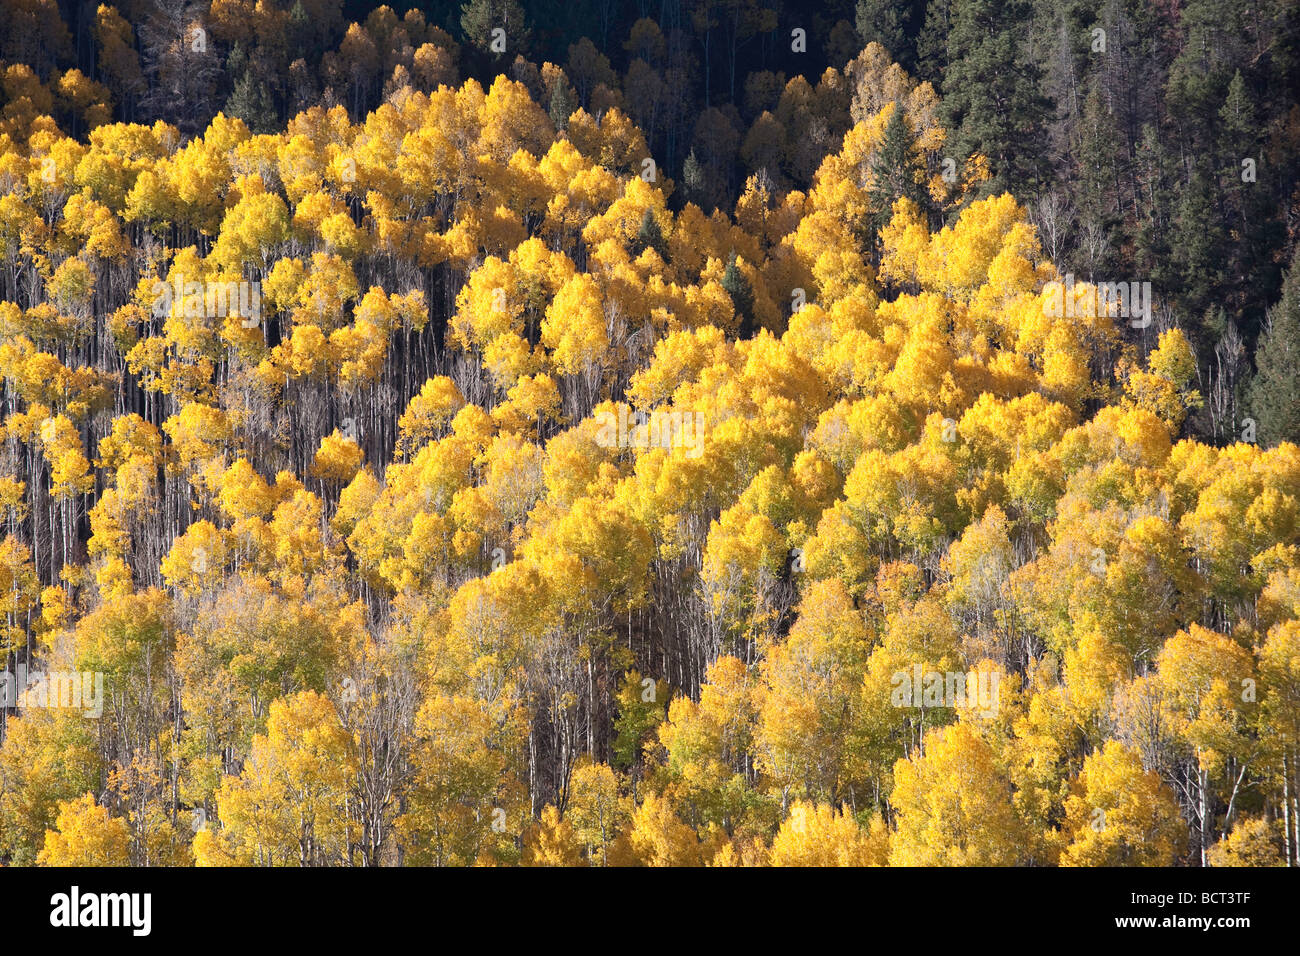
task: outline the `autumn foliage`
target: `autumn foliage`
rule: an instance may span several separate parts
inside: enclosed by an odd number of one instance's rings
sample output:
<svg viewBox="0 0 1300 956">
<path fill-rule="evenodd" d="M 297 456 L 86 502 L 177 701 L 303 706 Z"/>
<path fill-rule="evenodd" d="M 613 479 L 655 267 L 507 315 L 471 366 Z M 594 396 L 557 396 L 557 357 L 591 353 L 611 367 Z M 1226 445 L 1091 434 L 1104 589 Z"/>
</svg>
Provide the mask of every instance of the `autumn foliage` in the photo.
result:
<svg viewBox="0 0 1300 956">
<path fill-rule="evenodd" d="M 869 49 L 853 68 L 891 97 L 854 99 L 854 122 L 801 183 L 751 176 L 731 214 L 685 201 L 624 109 L 576 106 L 561 125 L 521 80 L 458 81 L 430 47 L 427 84 L 412 79 L 355 122 L 344 105 L 310 107 L 272 134 L 220 113 L 203 129 L 106 122 L 84 77 L 63 77 L 63 95 L 83 104 L 88 133 L 65 133 L 42 107 L 43 84 L 10 65 L 6 84 L 27 84 L 0 121 L 3 444 L 0 454 L 0 652 L 11 670 L 103 674 L 102 716 L 51 706 L 6 706 L 0 733 L 0 860 L 24 865 L 1136 865 L 1300 862 L 1300 446 L 1208 445 L 1184 437 L 1184 420 L 1200 403 L 1189 339 L 1172 326 L 1141 347 L 1117 314 L 1053 317 L 1044 287 L 1060 279 L 1024 209 L 1006 193 L 975 201 L 979 162 L 945 179 L 936 94 Z M 992 675 L 993 707 L 921 693 L 899 706 L 899 674 Z M 917 178 L 891 200 L 870 162 L 901 115 Z M 260 309 L 222 312 L 185 293 L 159 309 L 158 288 L 255 288 Z"/>
</svg>

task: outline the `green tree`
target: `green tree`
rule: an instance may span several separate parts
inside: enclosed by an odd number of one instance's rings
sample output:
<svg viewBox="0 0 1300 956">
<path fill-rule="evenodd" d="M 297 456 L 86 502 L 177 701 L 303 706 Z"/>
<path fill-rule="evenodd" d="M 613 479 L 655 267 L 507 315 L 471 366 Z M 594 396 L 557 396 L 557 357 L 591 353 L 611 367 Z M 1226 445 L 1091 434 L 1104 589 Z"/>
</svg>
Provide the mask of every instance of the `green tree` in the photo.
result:
<svg viewBox="0 0 1300 956">
<path fill-rule="evenodd" d="M 229 116 L 242 120 L 252 132 L 259 134 L 268 134 L 274 132 L 278 125 L 278 114 L 269 90 L 265 82 L 254 78 L 251 69 L 245 69 L 241 78 L 236 84 L 225 106 L 225 111 Z"/>
<path fill-rule="evenodd" d="M 736 254 L 734 249 L 730 255 L 720 284 L 731 298 L 736 314 L 740 318 L 739 335 L 743 338 L 751 338 L 755 331 L 753 316 L 754 294 L 748 280 L 738 267 Z"/>
<path fill-rule="evenodd" d="M 922 184 L 923 172 L 918 156 L 913 146 L 913 137 L 906 121 L 902 104 L 895 102 L 878 152 L 872 161 L 872 182 L 869 191 L 870 204 L 874 210 L 873 225 L 877 234 L 890 220 L 894 203 L 900 198 L 906 198 L 924 207 L 926 198 Z"/>
<path fill-rule="evenodd" d="M 553 124 L 558 131 L 567 127 L 569 118 L 575 109 L 575 103 L 569 92 L 567 84 L 562 77 L 557 77 L 552 87 L 549 105 L 549 113 Z"/>
<path fill-rule="evenodd" d="M 1300 247 L 1298 247 L 1284 281 L 1281 300 L 1268 312 L 1268 323 L 1256 353 L 1257 373 L 1249 390 L 1249 403 L 1258 424 L 1258 437 L 1263 444 L 1272 445 L 1284 441 L 1300 441 L 1300 364 Z"/>
<path fill-rule="evenodd" d="M 1021 197 L 1032 194 L 1044 178 L 1044 151 L 1047 102 L 1042 95 L 1040 71 L 1025 48 L 1031 9 L 1026 0 L 954 0 L 948 43 L 948 67 L 943 79 L 943 114 L 946 128 L 952 132 L 951 151 L 959 163 L 978 153 L 989 161 L 991 176 L 983 185 L 982 196 L 1010 192 Z"/>
<path fill-rule="evenodd" d="M 855 12 L 855 28 L 863 46 L 875 41 L 887 50 L 891 58 L 910 72 L 913 67 L 908 41 L 907 26 L 912 12 L 911 5 L 893 0 L 858 0 Z"/>
<path fill-rule="evenodd" d="M 652 210 L 646 208 L 639 226 L 634 248 L 637 254 L 648 248 L 653 249 L 663 258 L 667 259 L 667 244 L 661 228 Z"/>
<path fill-rule="evenodd" d="M 524 53 L 532 33 L 527 26 L 523 8 L 517 0 L 470 0 L 461 7 L 460 24 L 471 44 L 480 51 L 494 58 Z M 501 34 L 493 34 L 498 29 L 504 30 L 504 47 L 500 44 Z"/>
</svg>

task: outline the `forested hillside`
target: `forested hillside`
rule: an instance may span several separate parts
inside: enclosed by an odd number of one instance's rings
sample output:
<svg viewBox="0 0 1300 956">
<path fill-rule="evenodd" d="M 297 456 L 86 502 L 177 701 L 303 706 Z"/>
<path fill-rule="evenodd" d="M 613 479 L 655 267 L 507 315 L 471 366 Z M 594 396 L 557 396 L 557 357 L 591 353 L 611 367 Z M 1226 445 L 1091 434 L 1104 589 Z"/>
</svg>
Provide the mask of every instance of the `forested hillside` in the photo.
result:
<svg viewBox="0 0 1300 956">
<path fill-rule="evenodd" d="M 17 865 L 1300 865 L 1300 15 L 1293 4 L 860 0 L 807 11 L 774 2 L 425 3 L 399 13 L 331 0 L 125 0 L 119 5 L 0 0 L 0 363 L 4 427 L 0 461 L 0 862 Z"/>
</svg>

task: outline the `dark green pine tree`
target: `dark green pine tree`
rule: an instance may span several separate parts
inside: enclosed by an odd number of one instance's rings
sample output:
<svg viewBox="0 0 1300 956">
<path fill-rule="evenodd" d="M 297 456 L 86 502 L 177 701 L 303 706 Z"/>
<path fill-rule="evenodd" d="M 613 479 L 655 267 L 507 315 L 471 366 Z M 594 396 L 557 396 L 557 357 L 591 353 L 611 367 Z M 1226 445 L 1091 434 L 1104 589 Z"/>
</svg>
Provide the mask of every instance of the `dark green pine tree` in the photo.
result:
<svg viewBox="0 0 1300 956">
<path fill-rule="evenodd" d="M 287 33 L 290 48 L 295 57 L 306 57 L 311 50 L 311 39 L 313 31 L 311 20 L 304 7 L 301 0 L 295 0 L 289 16 L 289 25 Z"/>
<path fill-rule="evenodd" d="M 855 13 L 855 28 L 863 46 L 876 41 L 887 51 L 892 59 L 910 72 L 914 72 L 915 60 L 908 40 L 907 25 L 911 15 L 911 4 L 897 0 L 858 0 Z"/>
<path fill-rule="evenodd" d="M 1257 371 L 1249 391 L 1249 405 L 1257 424 L 1257 437 L 1263 445 L 1274 445 L 1283 441 L 1300 442 L 1300 245 L 1296 251 L 1283 283 L 1281 300 L 1268 312 L 1268 323 L 1256 349 L 1255 362 Z"/>
<path fill-rule="evenodd" d="M 926 5 L 925 20 L 915 42 L 918 79 L 930 81 L 937 91 L 942 91 L 948 63 L 948 38 L 951 22 L 952 0 L 932 0 Z"/>
<path fill-rule="evenodd" d="M 635 253 L 638 255 L 648 248 L 654 249 L 662 259 L 667 259 L 667 243 L 657 220 L 650 209 L 646 209 L 643 215 L 635 242 Z"/>
<path fill-rule="evenodd" d="M 1190 141 L 1187 147 L 1202 151 L 1211 147 L 1218 118 L 1217 113 L 1235 70 L 1234 64 L 1248 63 L 1255 55 L 1248 25 L 1259 16 L 1244 5 L 1221 0 L 1187 0 L 1179 5 L 1178 28 L 1183 35 L 1179 53 L 1170 65 L 1164 99 L 1170 120 L 1177 125 L 1180 138 Z"/>
<path fill-rule="evenodd" d="M 1109 274 L 1115 251 L 1123 245 L 1117 193 L 1119 177 L 1118 163 L 1121 148 L 1113 117 L 1106 107 L 1094 82 L 1085 101 L 1078 133 L 1078 169 L 1075 189 L 1076 203 L 1080 228 L 1088 234 L 1107 241 L 1089 241 L 1076 254 L 1075 263 L 1080 275 L 1087 278 L 1103 278 Z"/>
<path fill-rule="evenodd" d="M 703 170 L 696 157 L 694 149 L 692 149 L 684 161 L 683 170 L 683 192 L 686 200 L 701 204 L 704 183 Z"/>
<path fill-rule="evenodd" d="M 1211 179 L 1199 168 L 1194 168 L 1189 182 L 1181 188 L 1181 195 L 1177 203 L 1171 248 L 1173 263 L 1177 270 L 1175 302 L 1185 313 L 1194 316 L 1202 315 L 1216 304 L 1215 300 L 1225 283 L 1224 265 L 1226 253 L 1223 224 Z M 1197 344 L 1211 343 L 1202 322 L 1193 331 L 1193 337 Z"/>
<path fill-rule="evenodd" d="M 517 0 L 468 0 L 461 8 L 460 25 L 470 44 L 492 61 L 505 57 L 508 61 L 518 54 L 526 54 L 532 31 L 527 26 L 524 9 Z M 504 42 L 500 43 L 501 37 L 495 30 L 504 30 Z"/>
<path fill-rule="evenodd" d="M 278 112 L 265 82 L 254 79 L 251 69 L 245 69 L 241 78 L 236 84 L 225 105 L 224 111 L 227 116 L 241 118 L 253 134 L 271 134 L 279 127 Z"/>
<path fill-rule="evenodd" d="M 1278 179 L 1264 166 L 1266 158 L 1261 135 L 1268 125 L 1259 121 L 1257 106 L 1239 69 L 1231 81 L 1219 117 L 1217 152 L 1223 195 L 1222 213 L 1225 235 L 1224 285 L 1219 296 L 1251 338 L 1260 329 L 1268 304 L 1276 297 L 1279 272 L 1275 251 L 1286 246 L 1285 223 L 1269 186 Z"/>
<path fill-rule="evenodd" d="M 240 77 L 245 73 L 248 67 L 248 57 L 241 43 L 235 42 L 226 58 L 226 70 L 228 76 Z"/>
<path fill-rule="evenodd" d="M 1181 281 L 1170 247 L 1172 236 L 1171 224 L 1173 217 L 1174 200 L 1171 169 L 1175 166 L 1153 125 L 1144 125 L 1138 142 L 1134 164 L 1140 216 L 1131 230 L 1134 245 L 1133 266 L 1135 276 L 1152 280 L 1154 287 L 1164 290 L 1176 289 Z"/>
<path fill-rule="evenodd" d="M 873 238 L 886 226 L 892 217 L 892 205 L 900 198 L 909 198 L 925 209 L 926 205 L 922 167 L 913 145 L 913 137 L 907 124 L 902 104 L 896 102 L 884 132 L 880 148 L 871 162 L 872 184 L 868 191 L 869 202 L 874 212 L 872 220 Z"/>
<path fill-rule="evenodd" d="M 1040 71 L 1026 49 L 1032 9 L 1026 0 L 952 0 L 947 49 L 948 68 L 943 81 L 943 119 L 952 136 L 949 148 L 959 167 L 976 152 L 988 158 L 991 177 L 981 190 L 984 196 L 1008 191 L 1022 200 L 1034 196 L 1048 172 L 1045 159 L 1047 100 L 1042 96 Z"/>
<path fill-rule="evenodd" d="M 754 294 L 747 279 L 738 267 L 736 254 L 734 249 L 730 255 L 721 280 L 721 285 L 731 298 L 736 313 L 740 318 L 738 336 L 743 339 L 752 338 L 756 331 L 753 318 Z"/>
<path fill-rule="evenodd" d="M 552 88 L 549 109 L 550 117 L 557 131 L 566 128 L 570 117 L 577 106 L 568 90 L 567 83 L 561 78 L 557 78 Z"/>
</svg>

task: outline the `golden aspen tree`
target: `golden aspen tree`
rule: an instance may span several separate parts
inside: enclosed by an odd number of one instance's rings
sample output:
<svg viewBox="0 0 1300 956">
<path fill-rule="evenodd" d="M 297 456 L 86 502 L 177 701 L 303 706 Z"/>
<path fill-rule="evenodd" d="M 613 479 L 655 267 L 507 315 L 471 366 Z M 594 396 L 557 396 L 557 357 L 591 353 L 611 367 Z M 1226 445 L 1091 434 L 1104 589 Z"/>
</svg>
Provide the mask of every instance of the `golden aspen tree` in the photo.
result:
<svg viewBox="0 0 1300 956">
<path fill-rule="evenodd" d="M 124 821 L 110 816 L 106 808 L 97 805 L 92 794 L 87 793 L 76 800 L 60 802 L 54 830 L 47 830 L 43 847 L 37 856 L 37 865 L 61 867 L 68 866 L 119 867 L 128 865 L 128 830 Z"/>
<path fill-rule="evenodd" d="M 207 829 L 196 835 L 195 854 L 199 865 L 238 863 L 265 866 L 318 866 L 351 862 L 355 844 L 354 824 L 347 812 L 348 790 L 355 762 L 354 743 L 340 723 L 333 705 L 324 697 L 310 690 L 271 703 L 265 735 L 257 735 L 241 774 L 224 778 L 215 798 L 221 826 L 206 837 Z"/>
<path fill-rule="evenodd" d="M 1172 794 L 1153 771 L 1144 770 L 1135 752 L 1116 741 L 1107 741 L 1103 750 L 1095 752 L 1086 759 L 1073 794 L 1065 802 L 1067 830 L 1073 837 L 1060 858 L 1062 865 L 1110 866 L 1134 865 L 1169 866 L 1175 861 L 1185 844 L 1186 834 Z"/>
<path fill-rule="evenodd" d="M 924 750 L 894 767 L 895 785 L 892 801 L 898 817 L 897 831 L 890 844 L 889 858 L 892 865 L 1005 866 L 1028 863 L 1022 825 L 1012 806 L 1010 782 L 998 766 L 993 749 L 964 722 L 929 732 Z"/>
</svg>

